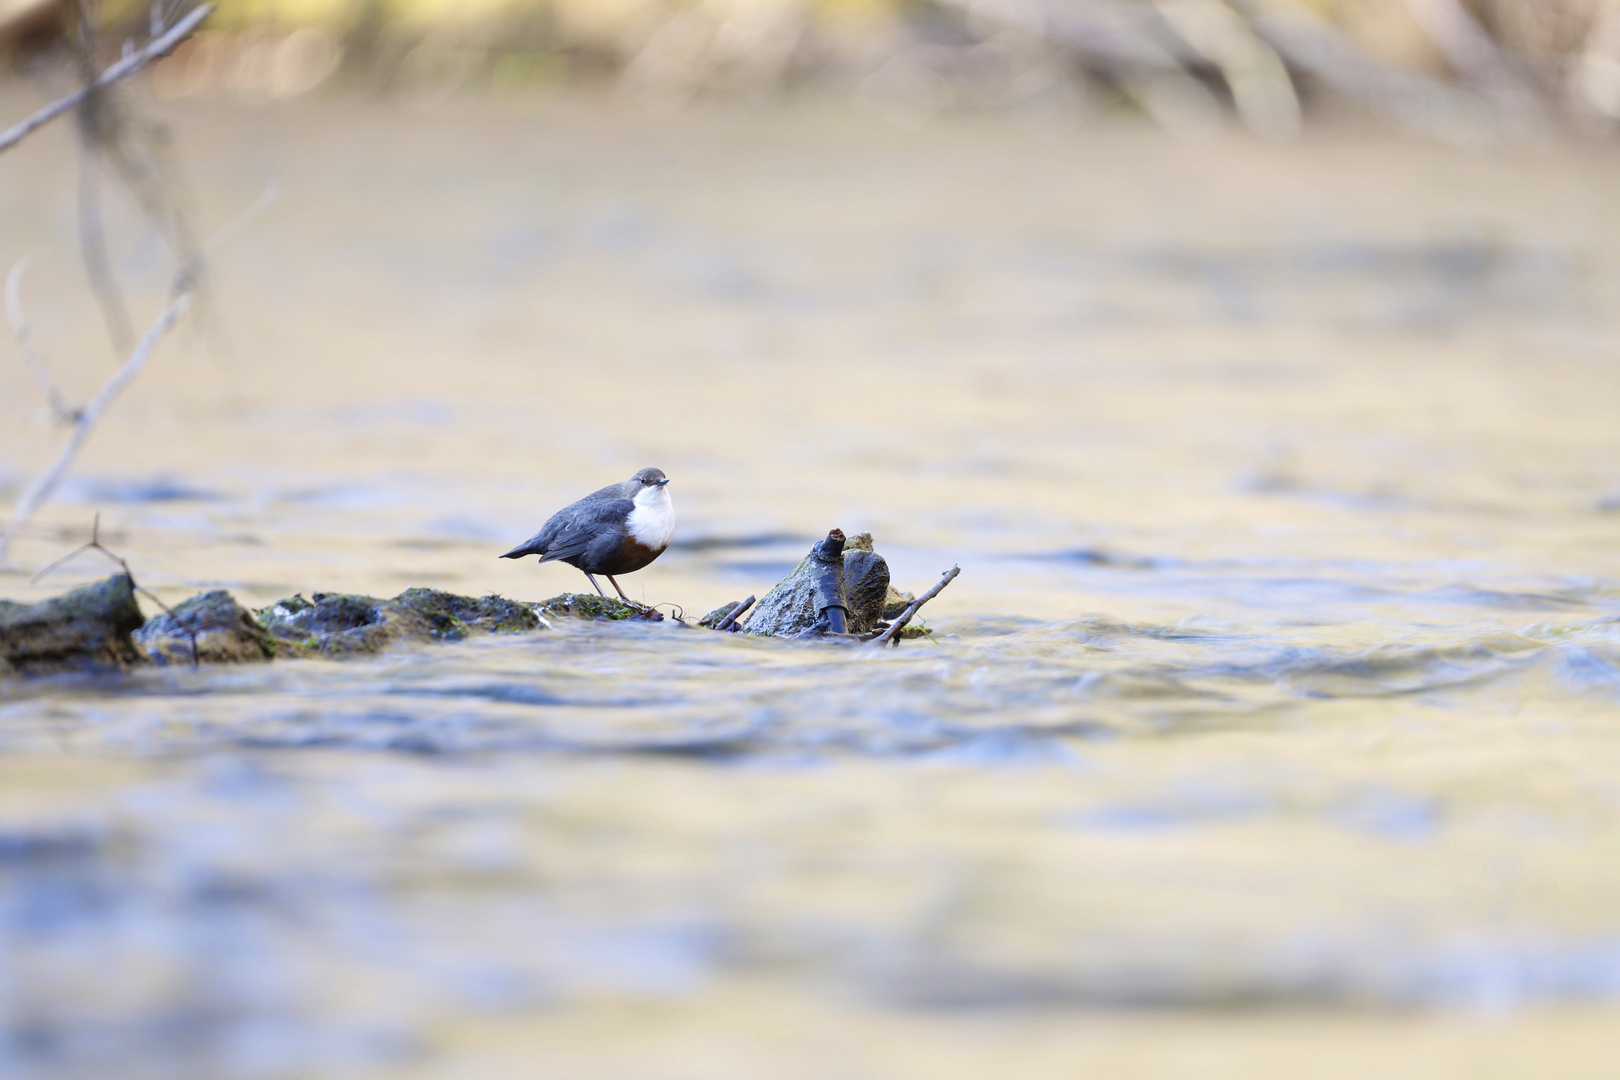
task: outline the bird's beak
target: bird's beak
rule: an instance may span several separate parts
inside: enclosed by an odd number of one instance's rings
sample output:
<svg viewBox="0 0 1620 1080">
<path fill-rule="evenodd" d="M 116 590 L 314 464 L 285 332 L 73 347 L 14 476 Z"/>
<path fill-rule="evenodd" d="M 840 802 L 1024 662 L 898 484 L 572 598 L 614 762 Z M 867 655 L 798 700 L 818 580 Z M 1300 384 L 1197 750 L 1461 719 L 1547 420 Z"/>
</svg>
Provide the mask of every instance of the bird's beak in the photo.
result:
<svg viewBox="0 0 1620 1080">
<path fill-rule="evenodd" d="M 657 486 L 661 487 L 669 483 L 669 478 L 665 477 L 656 481 Z"/>
</svg>

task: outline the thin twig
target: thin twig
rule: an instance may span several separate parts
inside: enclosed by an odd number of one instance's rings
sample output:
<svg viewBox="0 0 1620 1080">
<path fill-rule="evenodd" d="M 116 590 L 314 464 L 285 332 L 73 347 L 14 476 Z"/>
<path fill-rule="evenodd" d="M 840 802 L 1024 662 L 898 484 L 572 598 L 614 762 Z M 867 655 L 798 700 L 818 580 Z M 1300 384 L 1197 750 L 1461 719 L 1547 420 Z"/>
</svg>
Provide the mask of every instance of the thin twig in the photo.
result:
<svg viewBox="0 0 1620 1080">
<path fill-rule="evenodd" d="M 119 126 L 116 109 L 110 93 L 98 91 L 87 95 L 75 110 L 79 137 L 78 232 L 82 261 L 92 293 L 98 304 L 116 358 L 125 357 L 133 347 L 135 336 L 127 305 L 109 260 L 101 209 L 102 146 L 116 140 Z M 98 0 L 77 0 L 77 34 L 73 37 L 76 63 L 82 83 L 90 84 L 96 80 L 96 55 L 99 39 Z M 124 42 L 127 55 L 130 43 Z"/>
<path fill-rule="evenodd" d="M 717 631 L 726 631 L 732 628 L 739 617 L 754 604 L 756 597 L 751 594 L 730 611 L 714 628 Z"/>
<path fill-rule="evenodd" d="M 126 356 L 133 346 L 134 334 L 127 305 L 110 264 L 101 210 L 101 153 L 94 119 L 86 116 L 81 124 L 79 186 L 78 192 L 79 212 L 78 229 L 82 261 L 91 290 L 100 308 L 108 336 L 116 356 Z M 87 100 L 81 109 L 93 109 L 92 100 Z"/>
<path fill-rule="evenodd" d="M 181 268 L 175 286 L 176 290 L 193 286 L 205 265 L 215 257 L 220 251 L 274 204 L 282 193 L 279 178 L 272 178 L 257 200 L 244 209 L 212 235 L 190 261 Z"/>
<path fill-rule="evenodd" d="M 1306 8 L 1261 6 L 1248 14 L 1252 25 L 1290 64 L 1306 72 L 1346 98 L 1417 133 L 1455 143 L 1484 143 L 1494 138 L 1496 122 L 1485 100 L 1477 95 L 1422 74 L 1393 67 L 1370 56 L 1329 21 Z"/>
<path fill-rule="evenodd" d="M 881 645 L 893 639 L 898 646 L 897 635 L 915 615 L 918 609 L 944 589 L 960 572 L 959 566 L 952 566 L 934 586 L 911 602 L 896 620 L 880 635 L 872 640 L 870 644 Z"/>
<path fill-rule="evenodd" d="M 32 255 L 25 255 L 14 264 L 7 278 L 5 299 L 7 315 L 16 341 L 32 376 L 46 399 L 52 415 L 60 423 L 75 423 L 82 412 L 70 406 L 52 381 L 42 359 L 34 348 L 31 333 L 21 299 L 21 282 L 32 260 Z"/>
<path fill-rule="evenodd" d="M 138 72 L 156 60 L 165 57 L 194 32 L 197 28 L 215 9 L 213 4 L 204 4 L 190 12 L 167 32 L 109 67 L 94 81 L 74 92 L 47 105 L 16 125 L 0 134 L 0 152 L 7 150 L 37 129 L 76 106 L 86 98 L 107 86 Z"/>
<path fill-rule="evenodd" d="M 200 666 L 200 656 L 197 633 L 188 626 L 185 620 L 156 595 L 138 584 L 126 560 L 101 544 L 99 540 L 99 511 L 93 519 L 91 540 L 51 563 L 34 575 L 29 584 L 36 584 L 51 572 L 87 551 L 97 551 L 121 567 L 130 584 L 133 591 L 148 598 L 173 619 L 189 639 L 194 667 Z"/>
<path fill-rule="evenodd" d="M 30 487 L 19 502 L 0 540 L 0 564 L 4 563 L 12 541 L 47 499 L 72 464 L 86 439 L 105 410 L 117 396 L 141 371 L 159 342 L 191 304 L 192 298 L 189 291 L 176 296 L 151 324 L 128 358 L 80 413 L 71 435 L 49 470 Z"/>
<path fill-rule="evenodd" d="M 1301 125 L 1301 106 L 1287 67 L 1274 50 L 1258 36 L 1243 18 L 1222 0 L 1155 0 L 1156 11 L 1187 44 L 1219 69 L 1232 94 L 1236 112 L 1247 127 L 1262 138 L 1284 142 L 1297 136 Z"/>
<path fill-rule="evenodd" d="M 274 179 L 258 199 L 219 230 L 192 260 L 182 267 L 174 282 L 172 299 L 142 337 L 126 361 L 83 410 L 68 411 L 28 344 L 23 351 L 58 416 L 72 416 L 74 430 L 51 468 L 29 488 L 15 508 L 11 521 L 0 535 L 0 565 L 4 565 L 11 543 L 50 495 L 76 457 L 82 445 L 107 406 L 142 369 L 158 343 L 191 305 L 204 259 L 221 248 L 274 202 L 281 188 Z M 29 339 L 20 301 L 20 282 L 26 259 L 11 271 L 7 289 L 7 308 L 21 344 Z"/>
</svg>

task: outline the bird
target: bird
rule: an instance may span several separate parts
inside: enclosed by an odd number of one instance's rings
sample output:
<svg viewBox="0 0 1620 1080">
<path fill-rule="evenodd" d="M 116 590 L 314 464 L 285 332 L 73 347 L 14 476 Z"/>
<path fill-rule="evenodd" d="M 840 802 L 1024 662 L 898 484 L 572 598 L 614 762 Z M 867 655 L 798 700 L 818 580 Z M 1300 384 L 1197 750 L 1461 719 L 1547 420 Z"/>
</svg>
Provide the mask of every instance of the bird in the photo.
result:
<svg viewBox="0 0 1620 1080">
<path fill-rule="evenodd" d="M 560 559 L 582 571 L 600 595 L 607 597 L 594 575 L 603 573 L 624 601 L 631 602 L 614 577 L 643 569 L 668 548 L 676 526 L 673 504 L 667 488 L 669 479 L 660 468 L 643 468 L 628 480 L 603 487 L 553 514 L 534 536 L 499 557 L 516 560 L 535 553 L 542 563 Z"/>
</svg>

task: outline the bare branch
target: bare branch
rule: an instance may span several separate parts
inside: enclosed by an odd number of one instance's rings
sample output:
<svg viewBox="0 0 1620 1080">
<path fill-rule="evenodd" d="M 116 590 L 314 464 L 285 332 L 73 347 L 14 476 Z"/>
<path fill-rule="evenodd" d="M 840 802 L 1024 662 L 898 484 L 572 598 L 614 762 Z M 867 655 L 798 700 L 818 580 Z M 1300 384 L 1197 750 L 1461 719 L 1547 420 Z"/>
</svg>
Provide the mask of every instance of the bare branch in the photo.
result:
<svg viewBox="0 0 1620 1080">
<path fill-rule="evenodd" d="M 714 627 L 715 631 L 729 631 L 736 627 L 738 618 L 754 604 L 756 599 L 754 595 L 749 595 L 746 599 L 739 603 Z"/>
<path fill-rule="evenodd" d="M 203 247 L 176 275 L 171 299 L 134 348 L 126 361 L 82 410 L 71 410 L 56 390 L 33 348 L 21 303 L 20 284 L 28 262 L 27 256 L 14 266 L 8 278 L 6 304 L 15 335 L 33 374 L 58 418 L 74 422 L 74 430 L 50 469 L 29 488 L 17 505 L 11 519 L 0 538 L 0 565 L 4 565 L 11 543 L 49 497 L 72 464 L 87 437 L 110 403 L 141 371 L 159 342 L 191 305 L 203 263 L 272 205 L 280 193 L 279 181 L 272 181 L 261 196 L 213 235 Z"/>
<path fill-rule="evenodd" d="M 1511 53 L 1499 47 L 1485 29 L 1459 0 L 1407 0 L 1406 6 L 1424 31 L 1453 67 L 1495 104 L 1504 121 L 1526 126 L 1545 119 L 1544 112 L 1529 81 L 1522 76 Z"/>
<path fill-rule="evenodd" d="M 0 540 L 0 564 L 3 564 L 13 540 L 48 498 L 72 464 L 90 433 L 106 408 L 141 371 L 159 342 L 192 303 L 191 294 L 187 291 L 180 294 L 166 306 L 139 341 L 129 357 L 81 412 L 71 435 L 54 463 L 28 490 L 19 502 Z"/>
<path fill-rule="evenodd" d="M 70 406 L 52 381 L 42 359 L 34 348 L 21 297 L 21 284 L 32 257 L 25 255 L 15 263 L 7 277 L 5 299 L 7 315 L 16 341 L 32 376 L 46 399 L 53 417 L 60 423 L 74 423 L 79 419 L 80 411 Z"/>
<path fill-rule="evenodd" d="M 30 585 L 34 585 L 60 567 L 70 562 L 86 551 L 96 549 L 105 550 L 99 542 L 99 511 L 93 519 L 91 540 L 68 553 L 54 560 L 36 573 L 30 580 Z"/>
<path fill-rule="evenodd" d="M 1496 120 L 1486 102 L 1475 94 L 1424 75 L 1392 67 L 1371 57 L 1328 21 L 1304 7 L 1277 8 L 1264 5 L 1249 15 L 1253 26 L 1286 60 L 1352 101 L 1419 134 L 1455 143 L 1485 143 L 1496 135 Z"/>
<path fill-rule="evenodd" d="M 100 181 L 102 166 L 100 148 L 94 120 L 87 117 L 81 124 L 79 186 L 79 236 L 82 260 L 91 289 L 100 307 L 110 341 L 117 357 L 127 355 L 132 347 L 134 335 L 127 306 L 110 264 L 101 212 Z M 88 100 L 84 107 L 91 108 Z"/>
<path fill-rule="evenodd" d="M 156 60 L 166 56 L 194 32 L 197 28 L 215 9 L 213 4 L 205 4 L 193 10 L 160 37 L 150 42 L 143 48 L 124 57 L 104 71 L 97 79 L 76 91 L 42 108 L 18 124 L 0 134 L 0 152 L 6 151 L 37 129 L 76 106 L 96 92 L 138 72 Z"/>
<path fill-rule="evenodd" d="M 949 571 L 945 572 L 940 581 L 920 596 L 911 602 L 901 614 L 882 634 L 872 640 L 870 644 L 881 645 L 893 639 L 898 646 L 897 635 L 915 615 L 922 605 L 937 595 L 961 572 L 959 566 L 953 566 Z"/>
<path fill-rule="evenodd" d="M 1254 32 L 1238 13 L 1221 0 L 1154 0 L 1157 11 L 1190 46 L 1219 69 L 1232 94 L 1237 113 L 1248 128 L 1262 138 L 1283 142 L 1297 136 L 1301 125 L 1301 107 L 1286 65 L 1273 49 Z"/>
</svg>

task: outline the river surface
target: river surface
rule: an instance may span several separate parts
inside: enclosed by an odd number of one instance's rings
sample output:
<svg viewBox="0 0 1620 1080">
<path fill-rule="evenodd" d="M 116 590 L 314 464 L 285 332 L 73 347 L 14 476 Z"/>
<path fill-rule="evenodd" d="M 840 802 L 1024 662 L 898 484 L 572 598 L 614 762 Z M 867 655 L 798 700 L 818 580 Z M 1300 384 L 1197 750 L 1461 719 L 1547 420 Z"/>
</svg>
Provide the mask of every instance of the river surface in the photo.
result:
<svg viewBox="0 0 1620 1080">
<path fill-rule="evenodd" d="M 879 652 L 754 640 L 680 626 L 584 624 L 337 661 L 0 684 L 0 1074 L 24 1077 L 1181 1077 L 1613 1077 L 1620 1051 L 1620 149 L 1573 143 L 1462 151 L 1347 130 L 1273 148 L 1238 135 L 1181 144 L 1145 127 L 954 119 L 906 133 L 838 108 L 715 108 L 663 119 L 579 101 L 331 101 L 260 107 L 157 101 L 208 231 L 279 182 L 280 200 L 219 256 L 203 319 L 168 343 L 94 436 L 71 482 L 17 548 L 0 595 L 38 598 L 108 571 L 89 555 L 34 585 L 28 575 L 85 538 L 92 515 L 144 584 L 169 601 L 217 587 L 254 606 L 314 590 L 392 595 L 413 584 L 538 600 L 585 584 L 571 568 L 496 560 L 561 504 L 648 464 L 666 469 L 681 519 L 676 546 L 625 587 L 689 617 L 770 586 L 830 527 L 873 532 L 900 586 L 917 592 L 955 563 L 962 576 L 923 612 L 935 637 Z M 83 399 L 114 365 L 77 265 L 66 126 L 0 159 L 0 262 L 37 252 L 25 289 L 37 336 L 70 396 Z M 57 445 L 8 343 L 0 370 L 0 493 L 13 500 Z M 143 320 L 162 295 L 163 252 L 114 205 L 114 250 Z"/>
</svg>

